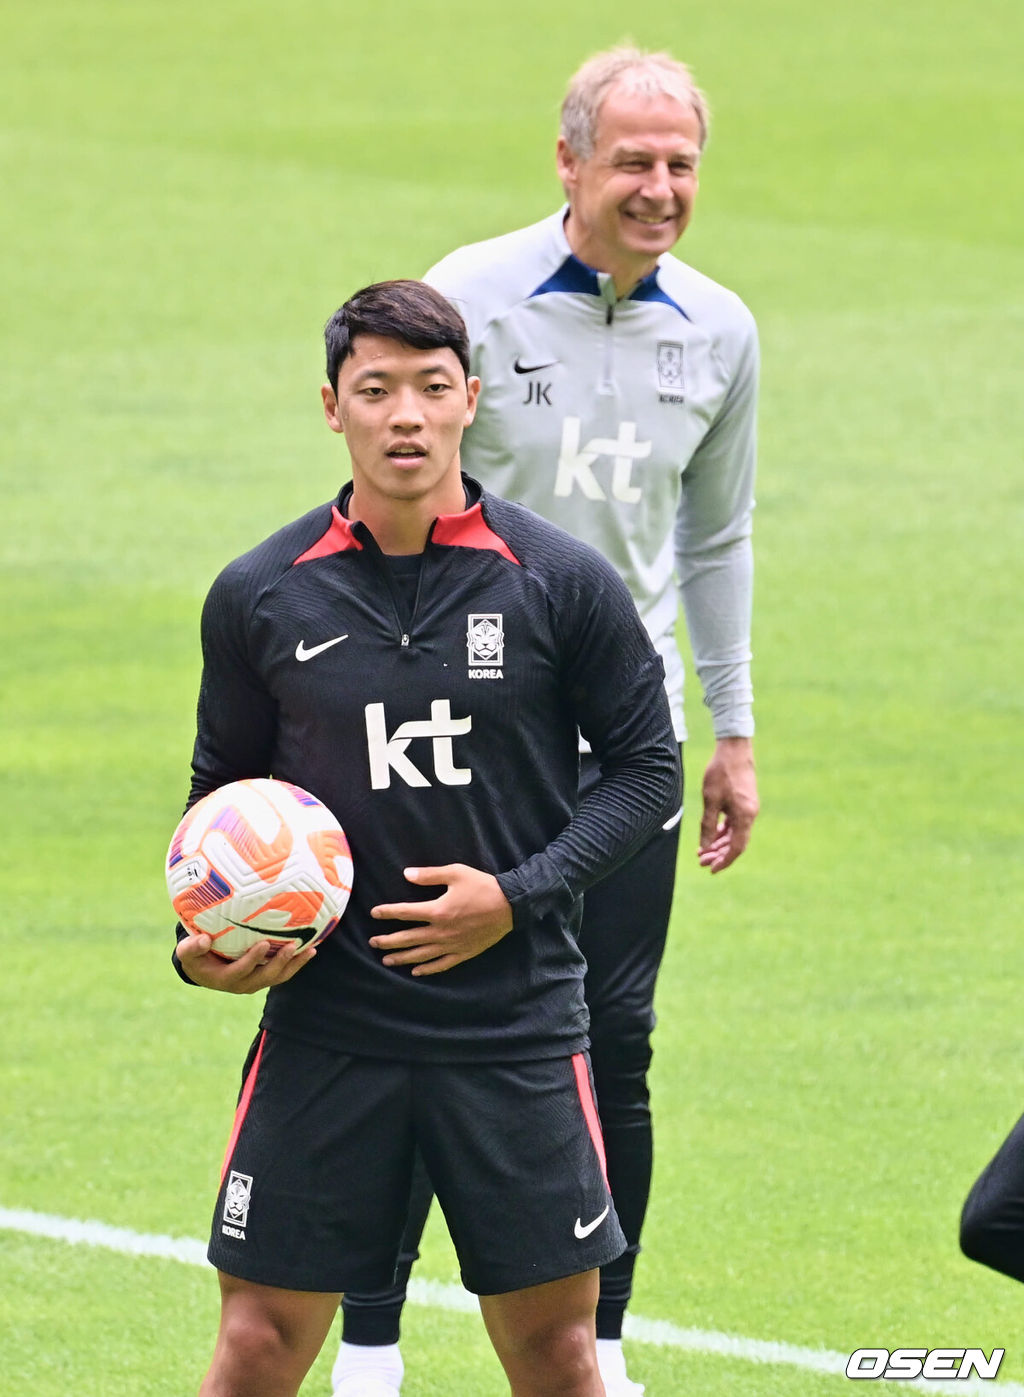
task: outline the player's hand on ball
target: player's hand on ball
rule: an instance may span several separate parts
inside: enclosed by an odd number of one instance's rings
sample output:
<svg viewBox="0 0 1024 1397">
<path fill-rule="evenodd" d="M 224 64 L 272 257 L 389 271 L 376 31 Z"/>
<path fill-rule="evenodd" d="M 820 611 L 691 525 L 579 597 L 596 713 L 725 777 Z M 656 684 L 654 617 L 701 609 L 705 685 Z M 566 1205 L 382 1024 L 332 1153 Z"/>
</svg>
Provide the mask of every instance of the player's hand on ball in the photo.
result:
<svg viewBox="0 0 1024 1397">
<path fill-rule="evenodd" d="M 185 975 L 197 985 L 234 994 L 252 994 L 289 980 L 316 955 L 314 946 L 296 947 L 290 944 L 276 948 L 266 941 L 257 942 L 236 960 L 228 961 L 211 951 L 212 940 L 207 934 L 202 933 L 188 936 L 178 943 L 175 954 Z"/>
<path fill-rule="evenodd" d="M 382 963 L 387 966 L 412 965 L 414 977 L 442 972 L 487 950 L 513 929 L 512 909 L 494 876 L 461 863 L 439 867 L 404 869 L 406 880 L 421 886 L 446 885 L 446 890 L 434 900 L 383 904 L 374 907 L 371 914 L 375 919 L 423 922 L 410 929 L 371 937 L 370 946 L 386 952 Z"/>
</svg>

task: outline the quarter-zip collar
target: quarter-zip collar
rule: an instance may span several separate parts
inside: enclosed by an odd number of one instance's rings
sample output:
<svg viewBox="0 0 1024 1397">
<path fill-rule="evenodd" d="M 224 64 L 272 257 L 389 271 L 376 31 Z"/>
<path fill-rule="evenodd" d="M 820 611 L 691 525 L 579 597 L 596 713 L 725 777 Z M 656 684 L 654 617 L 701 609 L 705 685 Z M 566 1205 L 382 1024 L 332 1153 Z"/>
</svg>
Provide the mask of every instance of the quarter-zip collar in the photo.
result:
<svg viewBox="0 0 1024 1397">
<path fill-rule="evenodd" d="M 564 205 L 557 215 L 552 216 L 551 223 L 552 236 L 562 260 L 557 269 L 530 294 L 536 296 L 558 292 L 594 295 L 603 303 L 606 323 L 611 324 L 617 307 L 629 301 L 660 301 L 672 306 L 688 320 L 687 312 L 664 291 L 658 280 L 658 264 L 621 297 L 616 295 L 613 274 L 594 269 L 577 257 L 572 250 L 565 233 L 564 223 L 569 205 Z"/>
<path fill-rule="evenodd" d="M 341 488 L 333 512 L 344 521 L 348 531 L 360 547 L 366 546 L 367 541 L 371 541 L 378 551 L 381 551 L 368 526 L 360 520 L 350 522 L 348 518 L 349 507 L 355 484 L 351 480 Z M 427 531 L 427 546 L 440 520 L 457 520 L 479 503 L 483 491 L 480 483 L 463 473 L 461 477 L 465 496 L 465 510 L 456 514 L 442 515 L 435 519 Z"/>
<path fill-rule="evenodd" d="M 420 560 L 419 573 L 411 613 L 405 595 L 395 575 L 394 569 L 367 525 L 361 520 L 351 522 L 346 518 L 353 487 L 352 481 L 343 487 L 332 510 L 334 521 L 328 535 L 364 552 L 375 561 L 391 601 L 402 648 L 409 647 L 415 628 L 428 554 L 440 546 L 494 551 L 518 566 L 519 561 L 505 541 L 491 529 L 483 510 L 483 491 L 478 481 L 462 474 L 467 508 L 457 513 L 438 516 L 431 524 Z M 325 550 L 310 550 L 310 556 L 323 556 Z"/>
</svg>

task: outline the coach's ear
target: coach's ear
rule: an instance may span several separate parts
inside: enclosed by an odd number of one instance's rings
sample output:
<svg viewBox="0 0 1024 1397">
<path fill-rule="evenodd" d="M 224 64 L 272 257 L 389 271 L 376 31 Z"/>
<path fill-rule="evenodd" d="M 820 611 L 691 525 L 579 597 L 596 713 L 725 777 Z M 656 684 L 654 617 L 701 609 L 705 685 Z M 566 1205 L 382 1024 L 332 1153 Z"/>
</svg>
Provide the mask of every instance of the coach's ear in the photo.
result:
<svg viewBox="0 0 1024 1397">
<path fill-rule="evenodd" d="M 556 167 L 557 173 L 567 199 L 571 200 L 571 196 L 577 181 L 579 159 L 564 136 L 559 136 L 556 147 Z"/>
<path fill-rule="evenodd" d="M 321 394 L 325 418 L 332 431 L 344 435 L 344 429 L 339 414 L 339 407 L 335 391 L 329 384 L 324 384 L 321 389 Z"/>
</svg>

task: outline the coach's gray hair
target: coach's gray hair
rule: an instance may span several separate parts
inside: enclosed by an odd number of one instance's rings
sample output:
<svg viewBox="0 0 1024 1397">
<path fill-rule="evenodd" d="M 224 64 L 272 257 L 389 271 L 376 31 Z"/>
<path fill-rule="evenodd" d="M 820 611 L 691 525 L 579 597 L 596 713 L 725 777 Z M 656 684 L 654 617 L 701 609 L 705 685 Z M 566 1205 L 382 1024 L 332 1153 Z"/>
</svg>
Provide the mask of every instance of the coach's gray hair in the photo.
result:
<svg viewBox="0 0 1024 1397">
<path fill-rule="evenodd" d="M 597 54 L 586 60 L 571 79 L 561 110 L 560 134 L 574 153 L 584 160 L 592 155 L 595 145 L 597 119 L 601 105 L 614 85 L 629 94 L 647 97 L 668 96 L 693 109 L 700 127 L 700 145 L 703 150 L 709 130 L 709 111 L 706 97 L 696 86 L 688 67 L 664 52 L 648 52 L 624 45 Z"/>
</svg>

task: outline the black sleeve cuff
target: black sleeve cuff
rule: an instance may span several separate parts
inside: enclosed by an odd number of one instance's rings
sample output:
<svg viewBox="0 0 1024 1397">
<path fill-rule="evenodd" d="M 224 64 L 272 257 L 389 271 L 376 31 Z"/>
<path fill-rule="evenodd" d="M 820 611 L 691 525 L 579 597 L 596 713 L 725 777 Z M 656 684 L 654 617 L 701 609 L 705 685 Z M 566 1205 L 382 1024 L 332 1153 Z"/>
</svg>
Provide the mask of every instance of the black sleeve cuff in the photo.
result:
<svg viewBox="0 0 1024 1397">
<path fill-rule="evenodd" d="M 184 971 L 176 955 L 177 944 L 188 936 L 188 933 L 179 921 L 175 928 L 176 940 L 176 944 L 174 950 L 172 950 L 172 964 L 179 978 L 185 983 L 194 987 L 198 987 Z"/>
</svg>

